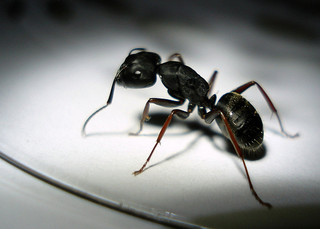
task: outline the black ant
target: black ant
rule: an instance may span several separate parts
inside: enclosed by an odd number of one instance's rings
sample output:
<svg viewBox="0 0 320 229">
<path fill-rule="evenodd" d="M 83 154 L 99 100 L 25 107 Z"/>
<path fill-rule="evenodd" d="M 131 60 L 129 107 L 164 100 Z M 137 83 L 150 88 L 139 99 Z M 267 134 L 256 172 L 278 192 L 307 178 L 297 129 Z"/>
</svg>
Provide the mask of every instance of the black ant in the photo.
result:
<svg viewBox="0 0 320 229">
<path fill-rule="evenodd" d="M 263 128 L 263 124 L 257 110 L 240 94 L 252 86 L 256 85 L 264 97 L 273 113 L 275 113 L 280 125 L 281 132 L 288 137 L 295 137 L 299 134 L 291 135 L 287 134 L 282 125 L 278 112 L 267 94 L 264 90 L 257 82 L 253 81 L 244 84 L 221 97 L 217 104 L 215 94 L 209 97 L 218 71 L 215 70 L 208 83 L 190 67 L 186 66 L 180 54 L 176 53 L 169 57 L 169 61 L 161 64 L 161 59 L 159 55 L 153 52 L 149 52 L 142 48 L 137 48 L 130 51 L 128 56 L 120 67 L 113 82 L 107 103 L 89 116 L 85 122 L 82 129 L 82 134 L 85 135 L 85 128 L 90 119 L 97 113 L 111 104 L 116 83 L 125 87 L 134 88 L 145 88 L 154 85 L 156 81 L 156 76 L 158 74 L 163 84 L 168 90 L 168 94 L 177 100 L 171 100 L 159 98 L 150 98 L 147 102 L 144 109 L 140 123 L 140 128 L 138 132 L 133 135 L 137 135 L 142 131 L 144 122 L 151 118 L 148 116 L 150 104 L 154 104 L 165 107 L 176 107 L 181 106 L 187 99 L 189 102 L 187 111 L 179 109 L 173 109 L 164 124 L 159 134 L 155 144 L 151 152 L 146 161 L 139 170 L 133 172 L 134 176 L 143 172 L 152 155 L 162 138 L 174 115 L 186 120 L 197 105 L 198 108 L 198 114 L 206 123 L 211 124 L 215 119 L 224 136 L 230 140 L 237 154 L 242 160 L 250 188 L 253 194 L 260 204 L 269 208 L 273 206 L 269 203 L 262 201 L 254 189 L 244 159 L 243 151 L 257 151 L 262 145 L 264 133 Z M 172 61 L 175 57 L 179 61 Z"/>
</svg>

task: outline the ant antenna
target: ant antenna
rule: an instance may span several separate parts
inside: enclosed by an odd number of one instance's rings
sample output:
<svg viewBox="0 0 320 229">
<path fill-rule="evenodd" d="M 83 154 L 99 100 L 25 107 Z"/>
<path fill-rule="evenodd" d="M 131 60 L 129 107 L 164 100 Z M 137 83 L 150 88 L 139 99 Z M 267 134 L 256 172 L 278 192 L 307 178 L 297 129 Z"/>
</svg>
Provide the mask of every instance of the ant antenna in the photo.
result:
<svg viewBox="0 0 320 229">
<path fill-rule="evenodd" d="M 99 112 L 108 106 L 108 104 L 105 105 L 101 107 L 90 115 L 85 122 L 82 128 L 82 136 L 85 137 L 86 135 L 86 134 L 85 130 L 86 126 L 91 118 Z"/>
<path fill-rule="evenodd" d="M 118 80 L 119 82 L 119 75 L 124 69 L 128 67 L 127 65 L 123 65 L 118 71 L 113 81 L 109 96 L 108 100 L 107 101 L 106 105 L 105 105 L 101 107 L 90 115 L 85 122 L 82 128 L 82 136 L 86 136 L 86 134 L 85 130 L 88 123 L 91 119 L 92 117 L 112 103 L 113 96 L 114 92 L 115 85 Z"/>
<path fill-rule="evenodd" d="M 82 136 L 86 136 L 86 134 L 85 130 L 88 123 L 91 119 L 94 116 L 99 112 L 104 109 L 110 104 L 111 104 L 113 97 L 114 92 L 115 84 L 117 80 L 117 77 L 119 73 L 118 73 L 113 82 L 112 85 L 108 100 L 107 101 L 106 105 L 105 105 L 101 107 L 90 115 L 86 120 L 82 128 Z"/>
</svg>

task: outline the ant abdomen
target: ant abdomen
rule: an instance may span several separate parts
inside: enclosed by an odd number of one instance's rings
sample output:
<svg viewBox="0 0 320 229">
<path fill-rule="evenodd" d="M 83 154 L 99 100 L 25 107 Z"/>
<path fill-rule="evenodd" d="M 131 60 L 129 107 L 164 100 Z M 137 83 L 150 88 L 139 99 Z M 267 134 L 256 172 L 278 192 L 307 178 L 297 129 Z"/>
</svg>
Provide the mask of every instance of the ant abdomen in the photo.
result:
<svg viewBox="0 0 320 229">
<path fill-rule="evenodd" d="M 231 92 L 222 96 L 217 104 L 217 108 L 222 111 L 225 115 L 228 122 L 232 130 L 237 142 L 242 149 L 246 151 L 255 151 L 259 149 L 262 145 L 264 133 L 263 130 L 263 124 L 261 119 L 258 113 L 254 107 L 243 97 L 239 94 L 235 92 Z M 218 116 L 216 120 L 219 127 L 224 135 L 229 139 L 229 135 L 226 129 L 226 127 L 222 119 Z"/>
</svg>

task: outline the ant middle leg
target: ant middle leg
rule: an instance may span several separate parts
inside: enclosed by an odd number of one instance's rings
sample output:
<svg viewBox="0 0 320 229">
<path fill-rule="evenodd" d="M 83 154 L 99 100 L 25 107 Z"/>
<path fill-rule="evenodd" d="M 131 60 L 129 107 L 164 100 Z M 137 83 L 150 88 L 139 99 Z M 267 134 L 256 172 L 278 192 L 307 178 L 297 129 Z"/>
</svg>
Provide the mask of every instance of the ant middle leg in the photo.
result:
<svg viewBox="0 0 320 229">
<path fill-rule="evenodd" d="M 179 106 L 183 104 L 185 100 L 180 99 L 182 100 L 177 101 L 165 99 L 155 98 L 150 98 L 147 102 L 143 111 L 143 113 L 140 122 L 140 126 L 139 130 L 135 133 L 130 133 L 130 135 L 139 135 L 143 128 L 144 122 L 149 120 L 150 118 L 149 113 L 150 103 L 165 107 L 175 107 Z"/>
<path fill-rule="evenodd" d="M 260 91 L 267 102 L 269 106 L 273 113 L 275 113 L 276 116 L 278 120 L 280 127 L 282 135 L 283 134 L 287 137 L 293 138 L 299 136 L 299 134 L 297 133 L 293 135 L 290 134 L 285 131 L 283 126 L 279 115 L 277 110 L 269 97 L 263 88 L 255 81 L 251 81 L 233 90 L 232 92 L 235 92 L 239 94 L 243 93 L 246 90 L 252 86 L 255 85 L 258 87 L 259 91 Z"/>
<path fill-rule="evenodd" d="M 215 70 L 212 75 L 208 83 L 209 84 L 209 88 L 207 96 L 209 97 L 211 95 L 213 88 L 214 83 L 217 75 L 218 73 L 219 72 Z"/>
<path fill-rule="evenodd" d="M 134 176 L 138 175 L 143 172 L 147 164 L 150 160 L 152 156 L 152 155 L 155 150 L 157 146 L 160 142 L 162 138 L 174 115 L 176 115 L 181 118 L 184 119 L 188 118 L 190 114 L 191 113 L 178 109 L 173 109 L 164 124 L 159 134 L 155 144 L 150 154 L 145 162 L 141 168 L 133 173 Z"/>
</svg>

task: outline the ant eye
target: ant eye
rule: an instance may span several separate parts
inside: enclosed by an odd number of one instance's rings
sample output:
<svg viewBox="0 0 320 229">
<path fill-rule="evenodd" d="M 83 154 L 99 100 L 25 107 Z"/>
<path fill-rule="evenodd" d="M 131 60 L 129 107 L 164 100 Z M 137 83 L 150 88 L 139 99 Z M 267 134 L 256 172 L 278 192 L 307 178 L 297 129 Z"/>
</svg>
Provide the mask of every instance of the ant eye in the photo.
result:
<svg viewBox="0 0 320 229">
<path fill-rule="evenodd" d="M 137 69 L 134 73 L 134 74 L 133 78 L 136 79 L 140 79 L 142 72 L 138 70 Z"/>
<path fill-rule="evenodd" d="M 138 76 L 141 75 L 141 71 L 138 70 L 133 73 Z"/>
</svg>

